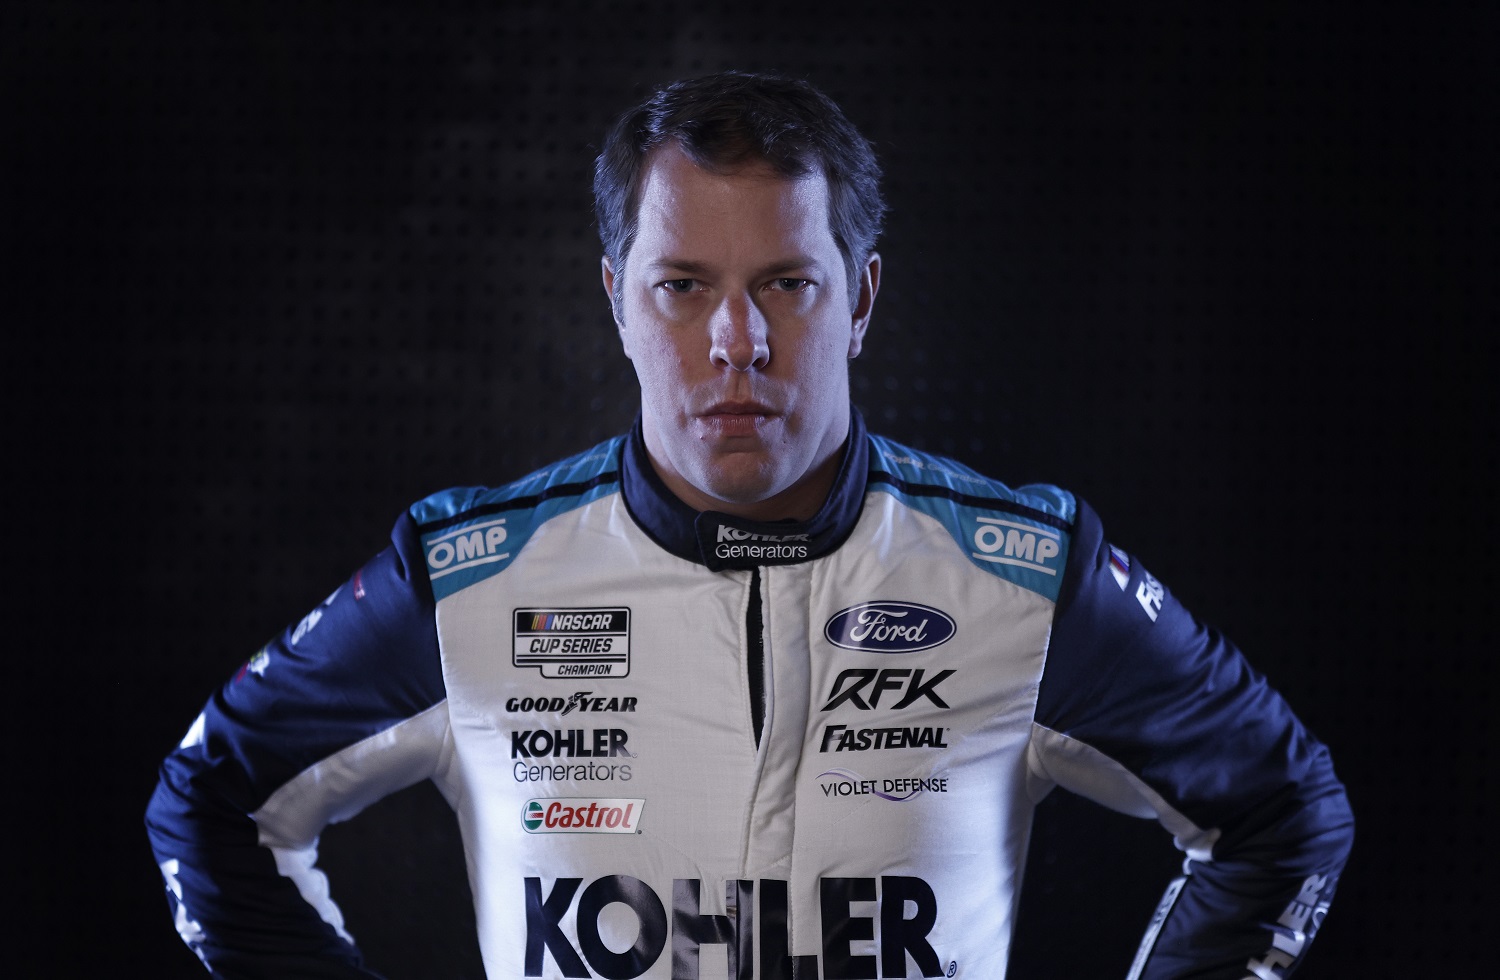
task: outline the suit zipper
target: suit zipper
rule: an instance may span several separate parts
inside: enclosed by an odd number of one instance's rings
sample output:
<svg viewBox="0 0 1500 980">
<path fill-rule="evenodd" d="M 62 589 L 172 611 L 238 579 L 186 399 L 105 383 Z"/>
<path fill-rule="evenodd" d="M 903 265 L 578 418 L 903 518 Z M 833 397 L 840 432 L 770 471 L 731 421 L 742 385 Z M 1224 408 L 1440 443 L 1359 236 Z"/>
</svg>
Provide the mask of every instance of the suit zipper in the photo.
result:
<svg viewBox="0 0 1500 980">
<path fill-rule="evenodd" d="M 760 745 L 765 711 L 764 696 L 764 626 L 761 593 L 761 574 L 758 566 L 752 569 L 749 601 L 746 614 L 746 642 L 748 654 L 747 667 L 750 705 L 756 747 Z"/>
</svg>

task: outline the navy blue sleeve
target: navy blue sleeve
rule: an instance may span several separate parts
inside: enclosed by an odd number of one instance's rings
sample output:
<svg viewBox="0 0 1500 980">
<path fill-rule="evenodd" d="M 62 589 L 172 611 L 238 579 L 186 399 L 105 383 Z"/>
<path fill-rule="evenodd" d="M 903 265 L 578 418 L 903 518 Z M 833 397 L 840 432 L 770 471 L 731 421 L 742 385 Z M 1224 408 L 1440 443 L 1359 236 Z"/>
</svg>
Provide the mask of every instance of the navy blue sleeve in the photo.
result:
<svg viewBox="0 0 1500 980">
<path fill-rule="evenodd" d="M 1353 817 L 1326 748 L 1307 731 L 1284 701 L 1224 636 L 1200 623 L 1137 560 L 1106 542 L 1098 518 L 1081 502 L 1038 703 L 1037 720 L 1053 748 L 1062 784 L 1120 809 L 1158 816 L 1189 854 L 1185 876 L 1171 885 L 1144 939 L 1131 978 L 1282 979 L 1295 969 L 1322 920 L 1353 841 Z M 1112 787 L 1128 787 L 1139 807 L 1124 805 Z"/>
<path fill-rule="evenodd" d="M 322 874 L 311 867 L 318 826 L 307 848 L 275 847 L 266 840 L 277 833 L 267 813 L 307 812 L 306 796 L 284 791 L 314 781 L 327 806 L 325 780 L 297 779 L 330 759 L 398 738 L 370 739 L 432 709 L 444 700 L 431 595 L 413 522 L 404 514 L 392 534 L 393 543 L 303 619 L 264 646 L 211 698 L 179 747 L 165 761 L 145 818 L 149 837 L 166 882 L 172 915 L 183 938 L 217 978 L 370 977 L 328 896 Z M 401 773 L 380 775 L 379 766 L 393 767 L 393 750 L 358 756 L 372 779 L 415 781 L 407 773 L 422 766 L 415 753 L 433 754 L 430 746 L 407 747 Z"/>
</svg>

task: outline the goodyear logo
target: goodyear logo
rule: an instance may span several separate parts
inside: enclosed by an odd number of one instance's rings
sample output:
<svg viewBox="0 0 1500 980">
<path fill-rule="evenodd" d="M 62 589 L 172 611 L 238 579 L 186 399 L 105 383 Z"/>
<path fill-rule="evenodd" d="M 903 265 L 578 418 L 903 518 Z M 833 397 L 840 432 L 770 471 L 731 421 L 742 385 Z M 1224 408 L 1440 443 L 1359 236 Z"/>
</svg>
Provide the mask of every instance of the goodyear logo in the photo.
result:
<svg viewBox="0 0 1500 980">
<path fill-rule="evenodd" d="M 562 798 L 528 800 L 523 809 L 522 819 L 523 829 L 530 834 L 566 833 L 633 834 L 637 832 L 639 819 L 645 800 L 639 799 Z"/>
<path fill-rule="evenodd" d="M 590 608 L 523 608 L 514 610 L 513 663 L 516 667 L 537 667 L 544 678 L 602 678 L 626 676 L 629 671 L 630 609 L 626 607 Z"/>
<path fill-rule="evenodd" d="M 509 559 L 511 553 L 501 550 L 507 538 L 504 518 L 471 525 L 426 540 L 426 557 L 430 578 L 435 580 L 465 569 Z"/>
<path fill-rule="evenodd" d="M 976 517 L 979 524 L 973 536 L 974 551 L 970 553 L 978 560 L 1027 568 L 1048 575 L 1057 575 L 1059 570 L 1050 563 L 1060 554 L 1061 535 L 1058 531 L 1045 527 L 996 518 Z"/>
</svg>

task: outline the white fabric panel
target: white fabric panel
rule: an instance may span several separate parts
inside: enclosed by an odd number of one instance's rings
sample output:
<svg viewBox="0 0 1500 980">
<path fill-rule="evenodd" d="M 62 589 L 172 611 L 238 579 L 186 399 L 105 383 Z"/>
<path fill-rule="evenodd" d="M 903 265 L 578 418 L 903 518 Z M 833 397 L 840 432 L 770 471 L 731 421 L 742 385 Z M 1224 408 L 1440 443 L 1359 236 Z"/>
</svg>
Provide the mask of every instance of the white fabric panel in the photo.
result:
<svg viewBox="0 0 1500 980">
<path fill-rule="evenodd" d="M 437 773 L 440 761 L 451 750 L 446 699 L 426 710 L 318 762 L 279 788 L 253 816 L 259 827 L 259 841 L 263 846 L 299 849 L 315 843 L 324 825 L 349 819 L 371 803 Z"/>
<path fill-rule="evenodd" d="M 1173 879 L 1168 885 L 1139 944 L 1136 956 L 1125 980 L 1139 980 L 1164 924 L 1187 881 L 1186 876 Z"/>
<path fill-rule="evenodd" d="M 1221 834 L 1217 828 L 1203 829 L 1168 804 L 1163 797 L 1119 763 L 1085 743 L 1033 722 L 1032 738 L 1028 750 L 1028 767 L 1037 775 L 1080 795 L 1127 815 L 1156 819 L 1173 835 L 1176 846 L 1195 861 L 1211 861 L 1213 845 Z"/>
<path fill-rule="evenodd" d="M 302 848 L 270 847 L 278 871 L 282 876 L 291 879 L 306 902 L 314 908 L 325 922 L 332 926 L 341 938 L 353 945 L 354 939 L 345 929 L 341 911 L 332 899 L 326 875 L 316 867 L 317 846 L 316 842 Z"/>
<path fill-rule="evenodd" d="M 342 913 L 332 899 L 326 875 L 316 867 L 318 836 L 327 824 L 346 820 L 377 800 L 428 777 L 437 776 L 452 748 L 445 700 L 423 712 L 363 740 L 311 766 L 276 791 L 252 817 L 257 822 L 259 843 L 271 851 L 279 873 L 293 882 L 305 901 L 348 942 L 355 942 L 344 927 Z"/>
<path fill-rule="evenodd" d="M 179 744 L 179 749 L 185 749 L 193 747 L 201 743 L 204 737 L 206 725 L 206 719 L 204 713 L 200 712 Z"/>
</svg>

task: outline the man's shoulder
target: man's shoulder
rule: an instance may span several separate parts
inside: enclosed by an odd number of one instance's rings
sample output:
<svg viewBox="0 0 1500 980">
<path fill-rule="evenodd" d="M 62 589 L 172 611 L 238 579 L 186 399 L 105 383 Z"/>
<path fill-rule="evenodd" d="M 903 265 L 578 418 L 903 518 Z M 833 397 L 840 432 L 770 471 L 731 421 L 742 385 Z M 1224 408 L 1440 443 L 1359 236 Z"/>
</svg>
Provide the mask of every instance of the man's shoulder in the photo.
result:
<svg viewBox="0 0 1500 980">
<path fill-rule="evenodd" d="M 621 436 L 499 487 L 457 487 L 433 494 L 413 504 L 398 526 L 398 535 L 415 541 L 437 601 L 506 570 L 539 526 L 618 491 Z"/>
<path fill-rule="evenodd" d="M 436 492 L 414 503 L 409 510 L 410 516 L 424 534 L 463 523 L 477 517 L 504 511 L 532 509 L 545 502 L 581 498 L 593 491 L 612 489 L 618 485 L 620 448 L 625 436 L 617 436 L 584 451 L 540 468 L 521 478 L 498 487 L 480 486 L 459 486 Z"/>
<path fill-rule="evenodd" d="M 906 509 L 933 519 L 947 531 L 958 551 L 974 567 L 1056 602 L 1070 547 L 1079 506 L 1072 494 L 1051 484 L 1031 484 L 1013 488 L 949 457 L 919 451 L 880 436 L 871 435 L 868 491 L 890 494 Z"/>
<path fill-rule="evenodd" d="M 945 456 L 917 450 L 882 436 L 870 434 L 870 481 L 872 489 L 883 489 L 898 496 L 944 499 L 965 507 L 1023 513 L 1044 523 L 1064 530 L 1071 526 L 1078 509 L 1077 499 L 1068 491 L 1050 484 L 1035 483 L 1014 487 L 983 474 L 963 463 Z"/>
</svg>

